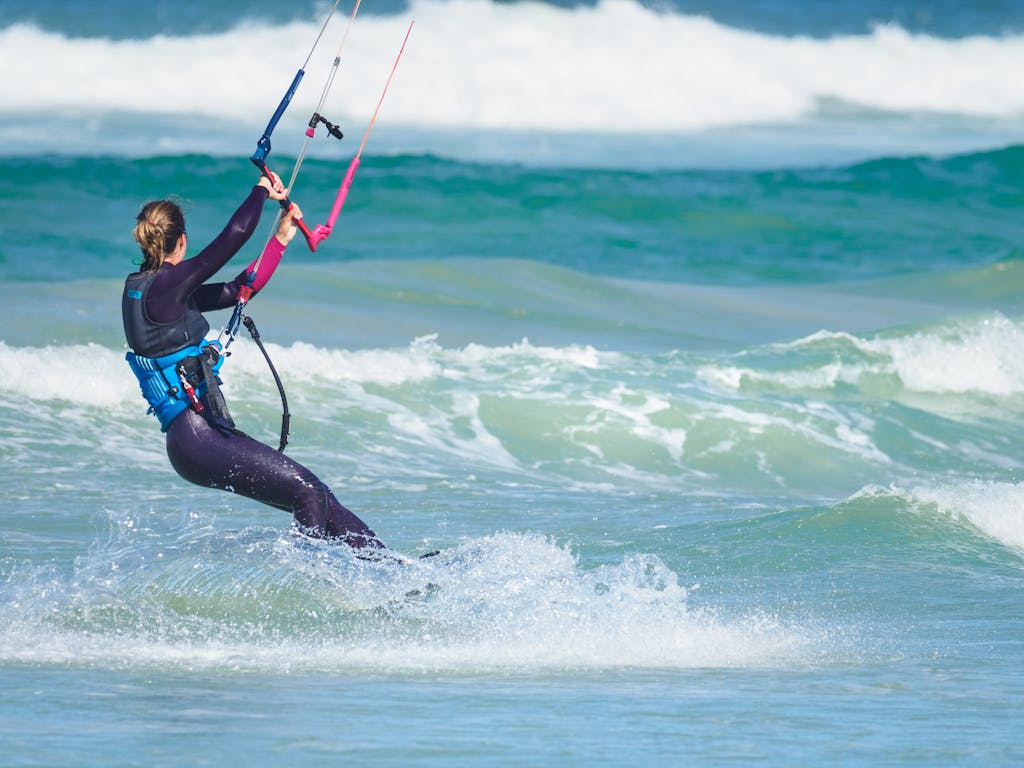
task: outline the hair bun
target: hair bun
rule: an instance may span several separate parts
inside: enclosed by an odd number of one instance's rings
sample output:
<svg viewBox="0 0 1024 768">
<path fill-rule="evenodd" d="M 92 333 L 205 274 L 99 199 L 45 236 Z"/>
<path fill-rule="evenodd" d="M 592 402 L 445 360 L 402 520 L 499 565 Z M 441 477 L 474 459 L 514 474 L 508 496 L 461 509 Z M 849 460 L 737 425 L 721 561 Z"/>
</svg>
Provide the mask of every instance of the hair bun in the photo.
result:
<svg viewBox="0 0 1024 768">
<path fill-rule="evenodd" d="M 158 269 L 168 255 L 172 253 L 185 229 L 184 216 L 178 204 L 169 200 L 159 200 L 146 203 L 136 217 L 136 226 L 133 233 L 133 237 L 140 247 L 144 258 L 142 271 L 152 271 Z"/>
</svg>

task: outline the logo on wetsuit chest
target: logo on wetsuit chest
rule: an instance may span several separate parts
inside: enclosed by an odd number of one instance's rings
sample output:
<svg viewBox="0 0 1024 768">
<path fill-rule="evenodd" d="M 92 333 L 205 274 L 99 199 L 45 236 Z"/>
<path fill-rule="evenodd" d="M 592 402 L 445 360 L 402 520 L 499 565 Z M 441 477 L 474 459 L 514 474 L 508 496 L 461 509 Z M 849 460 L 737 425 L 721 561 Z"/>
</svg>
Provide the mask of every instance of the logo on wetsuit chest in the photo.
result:
<svg viewBox="0 0 1024 768">
<path fill-rule="evenodd" d="M 139 290 L 133 289 L 129 289 L 125 292 L 127 296 L 132 299 L 142 299 L 142 292 Z"/>
</svg>

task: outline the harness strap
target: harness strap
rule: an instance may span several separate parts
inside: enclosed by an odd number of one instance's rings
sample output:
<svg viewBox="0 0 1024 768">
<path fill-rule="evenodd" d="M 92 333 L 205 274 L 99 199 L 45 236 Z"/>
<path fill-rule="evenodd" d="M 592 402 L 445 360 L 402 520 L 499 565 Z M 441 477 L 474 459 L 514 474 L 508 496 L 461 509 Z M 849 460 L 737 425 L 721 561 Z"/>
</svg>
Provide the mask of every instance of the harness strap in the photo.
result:
<svg viewBox="0 0 1024 768">
<path fill-rule="evenodd" d="M 219 352 L 219 343 L 203 340 L 200 344 L 188 347 L 165 356 L 154 358 L 138 355 L 130 351 L 126 353 L 125 358 L 139 382 L 142 395 L 149 404 L 148 413 L 152 413 L 160 420 L 162 431 L 166 432 L 174 418 L 191 405 L 199 412 L 202 408 L 199 398 L 205 396 L 209 388 L 207 381 L 203 378 L 201 358 L 205 356 L 210 347 Z M 223 362 L 223 357 L 219 357 L 210 369 L 216 374 Z M 201 377 L 195 383 L 188 381 L 198 371 Z"/>
</svg>

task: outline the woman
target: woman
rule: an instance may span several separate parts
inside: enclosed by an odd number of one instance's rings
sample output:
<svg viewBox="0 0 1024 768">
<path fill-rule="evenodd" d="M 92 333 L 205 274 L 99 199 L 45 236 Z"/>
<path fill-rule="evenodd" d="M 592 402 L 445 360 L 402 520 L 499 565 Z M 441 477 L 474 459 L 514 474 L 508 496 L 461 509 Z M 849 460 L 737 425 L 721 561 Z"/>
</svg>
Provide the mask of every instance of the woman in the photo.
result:
<svg viewBox="0 0 1024 768">
<path fill-rule="evenodd" d="M 265 201 L 285 199 L 282 182 L 275 174 L 272 182 L 263 176 L 217 237 L 196 256 L 186 259 L 187 238 L 183 213 L 177 204 L 168 200 L 148 202 L 137 215 L 134 236 L 145 257 L 140 271 L 127 276 L 122 306 L 126 339 L 132 350 L 126 357 L 166 435 L 166 448 L 171 464 L 181 477 L 196 484 L 231 491 L 290 512 L 304 532 L 313 536 L 341 540 L 353 547 L 383 548 L 383 544 L 365 523 L 339 503 L 329 488 L 312 472 L 280 452 L 236 430 L 220 393 L 217 375 L 222 361 L 218 343 L 204 340 L 210 326 L 201 312 L 232 307 L 255 262 L 230 282 L 205 283 L 248 241 L 258 223 Z M 293 205 L 264 251 L 253 289 L 257 293 L 272 275 L 294 234 L 301 212 Z"/>
</svg>

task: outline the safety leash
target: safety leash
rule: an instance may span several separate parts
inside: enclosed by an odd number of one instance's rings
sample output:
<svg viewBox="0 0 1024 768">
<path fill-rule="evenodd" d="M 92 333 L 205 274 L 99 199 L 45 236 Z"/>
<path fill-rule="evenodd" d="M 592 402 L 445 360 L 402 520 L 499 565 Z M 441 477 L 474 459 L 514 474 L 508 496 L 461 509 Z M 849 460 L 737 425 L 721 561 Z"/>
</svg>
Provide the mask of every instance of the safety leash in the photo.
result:
<svg viewBox="0 0 1024 768">
<path fill-rule="evenodd" d="M 287 400 L 283 384 L 263 344 L 259 333 L 253 320 L 247 315 L 243 315 L 243 322 L 266 361 L 276 383 L 282 403 L 282 412 L 279 451 L 283 452 L 287 444 L 290 424 L 290 415 L 288 408 Z"/>
</svg>

